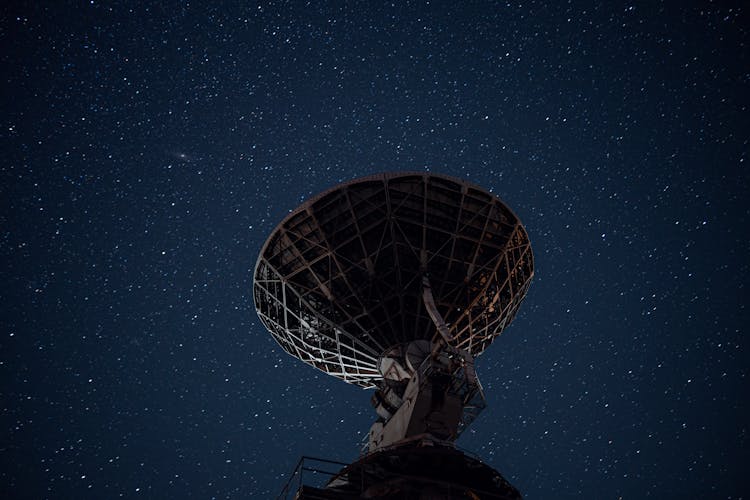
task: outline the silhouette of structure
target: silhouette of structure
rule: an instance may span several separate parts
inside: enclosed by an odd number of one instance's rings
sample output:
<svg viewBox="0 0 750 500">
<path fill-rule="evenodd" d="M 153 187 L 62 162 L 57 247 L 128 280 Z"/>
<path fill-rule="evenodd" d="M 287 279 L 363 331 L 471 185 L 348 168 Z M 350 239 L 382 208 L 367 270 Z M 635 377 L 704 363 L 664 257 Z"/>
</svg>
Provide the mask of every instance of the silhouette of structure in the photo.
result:
<svg viewBox="0 0 750 500">
<path fill-rule="evenodd" d="M 261 321 L 286 352 L 341 380 L 375 390 L 371 402 L 377 414 L 361 459 L 334 472 L 308 466 L 303 459 L 291 479 L 299 479 L 305 470 L 330 475 L 322 488 L 301 484 L 292 492 L 300 499 L 400 498 L 520 498 L 519 492 L 486 464 L 456 449 L 453 442 L 486 405 L 474 368 L 474 358 L 482 353 L 514 318 L 533 277 L 533 257 L 527 233 L 514 213 L 494 195 L 465 181 L 430 173 L 388 173 L 346 182 L 309 200 L 288 215 L 273 232 L 262 249 L 254 273 L 254 301 Z M 292 480 L 283 494 L 291 493 Z"/>
</svg>

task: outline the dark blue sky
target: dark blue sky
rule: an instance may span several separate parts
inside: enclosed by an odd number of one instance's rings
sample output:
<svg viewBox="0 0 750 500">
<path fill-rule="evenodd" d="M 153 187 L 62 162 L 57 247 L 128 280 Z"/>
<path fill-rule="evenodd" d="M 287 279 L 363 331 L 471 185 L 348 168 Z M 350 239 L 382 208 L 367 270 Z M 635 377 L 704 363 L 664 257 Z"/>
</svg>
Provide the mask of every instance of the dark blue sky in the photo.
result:
<svg viewBox="0 0 750 500">
<path fill-rule="evenodd" d="M 285 214 L 307 197 L 344 180 L 389 170 L 428 170 L 465 178 L 498 194 L 525 222 L 535 251 L 536 277 L 518 318 L 477 362 L 489 406 L 458 442 L 501 471 L 528 498 L 738 498 L 748 496 L 748 313 L 746 302 L 750 255 L 748 14 L 744 2 L 462 3 L 287 3 L 205 2 L 146 5 L 95 2 L 3 5 L 0 20 L 2 95 L 0 101 L 0 273 L 1 488 L 7 498 L 262 498 L 276 495 L 301 454 L 351 461 L 374 416 L 369 393 L 321 374 L 282 353 L 256 318 L 251 295 L 252 270 L 262 243 Z"/>
</svg>

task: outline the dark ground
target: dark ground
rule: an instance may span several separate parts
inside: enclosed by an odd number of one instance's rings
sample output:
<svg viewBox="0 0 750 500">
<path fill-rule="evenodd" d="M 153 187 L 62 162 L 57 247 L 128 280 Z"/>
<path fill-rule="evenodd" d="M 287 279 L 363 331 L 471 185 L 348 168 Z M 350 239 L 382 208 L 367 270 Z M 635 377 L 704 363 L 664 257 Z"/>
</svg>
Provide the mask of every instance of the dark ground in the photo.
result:
<svg viewBox="0 0 750 500">
<path fill-rule="evenodd" d="M 536 279 L 516 321 L 477 363 L 490 406 L 458 442 L 497 468 L 529 498 L 748 498 L 748 286 L 749 261 L 748 89 L 748 16 L 745 2 L 597 2 L 551 3 L 362 4 L 206 2 L 154 5 L 59 2 L 1 7 L 0 166 L 0 379 L 2 383 L 0 490 L 5 498 L 103 498 L 126 497 L 265 498 L 278 492 L 300 454 L 351 461 L 374 416 L 368 402 L 370 394 L 321 374 L 282 353 L 258 322 L 251 299 L 251 274 L 260 246 L 285 213 L 307 197 L 344 180 L 386 170 L 428 170 L 465 178 L 492 190 L 513 208 L 530 232 L 536 258 Z"/>
</svg>

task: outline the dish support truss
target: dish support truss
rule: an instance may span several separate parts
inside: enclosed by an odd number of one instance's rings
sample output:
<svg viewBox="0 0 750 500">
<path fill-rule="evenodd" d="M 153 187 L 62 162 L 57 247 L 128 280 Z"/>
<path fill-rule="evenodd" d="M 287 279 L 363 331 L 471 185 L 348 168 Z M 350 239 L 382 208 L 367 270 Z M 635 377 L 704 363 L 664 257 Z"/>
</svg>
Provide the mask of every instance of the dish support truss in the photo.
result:
<svg viewBox="0 0 750 500">
<path fill-rule="evenodd" d="M 256 308 L 261 321 L 281 347 L 289 354 L 296 357 L 328 374 L 365 388 L 375 388 L 377 381 L 383 379 L 378 370 L 378 359 L 381 353 L 376 352 L 369 346 L 336 325 L 318 312 L 319 308 L 302 297 L 296 290 L 283 280 L 280 274 L 265 258 L 261 258 L 257 268 L 254 291 Z"/>
<path fill-rule="evenodd" d="M 378 358 L 392 346 L 420 339 L 435 340 L 439 334 L 421 299 L 423 277 L 431 278 L 437 313 L 444 319 L 452 347 L 470 352 L 474 356 L 480 355 L 514 318 L 533 277 L 533 256 L 528 236 L 515 215 L 498 198 L 465 182 L 433 174 L 398 174 L 376 176 L 347 183 L 306 202 L 282 221 L 264 246 L 255 269 L 254 300 L 263 324 L 286 352 L 329 374 L 365 388 L 377 387 L 382 378 L 378 371 Z"/>
</svg>

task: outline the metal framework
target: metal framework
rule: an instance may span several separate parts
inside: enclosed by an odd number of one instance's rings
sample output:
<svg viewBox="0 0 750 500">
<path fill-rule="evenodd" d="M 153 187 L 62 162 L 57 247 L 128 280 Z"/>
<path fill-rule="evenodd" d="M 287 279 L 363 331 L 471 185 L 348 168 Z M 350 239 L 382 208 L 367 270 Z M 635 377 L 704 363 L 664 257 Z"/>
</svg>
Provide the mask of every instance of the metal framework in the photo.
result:
<svg viewBox="0 0 750 500">
<path fill-rule="evenodd" d="M 277 499 L 314 500 L 352 500 L 364 498 L 414 499 L 435 498 L 521 500 L 521 494 L 504 477 L 477 458 L 451 446 L 435 443 L 426 446 L 422 440 L 415 440 L 363 457 L 333 473 L 330 469 L 342 464 L 333 461 L 304 457 L 299 461 L 288 482 Z"/>
<path fill-rule="evenodd" d="M 285 218 L 273 232 L 261 251 L 254 273 L 254 300 L 260 319 L 286 352 L 329 374 L 363 387 L 375 387 L 382 378 L 378 370 L 378 359 L 389 347 L 421 339 L 437 341 L 439 334 L 422 299 L 424 277 L 429 277 L 436 309 L 447 325 L 451 346 L 479 356 L 513 319 L 533 277 L 533 257 L 527 233 L 514 213 L 494 195 L 465 181 L 430 173 L 391 173 L 355 180 L 336 187 L 304 203 Z"/>
</svg>

